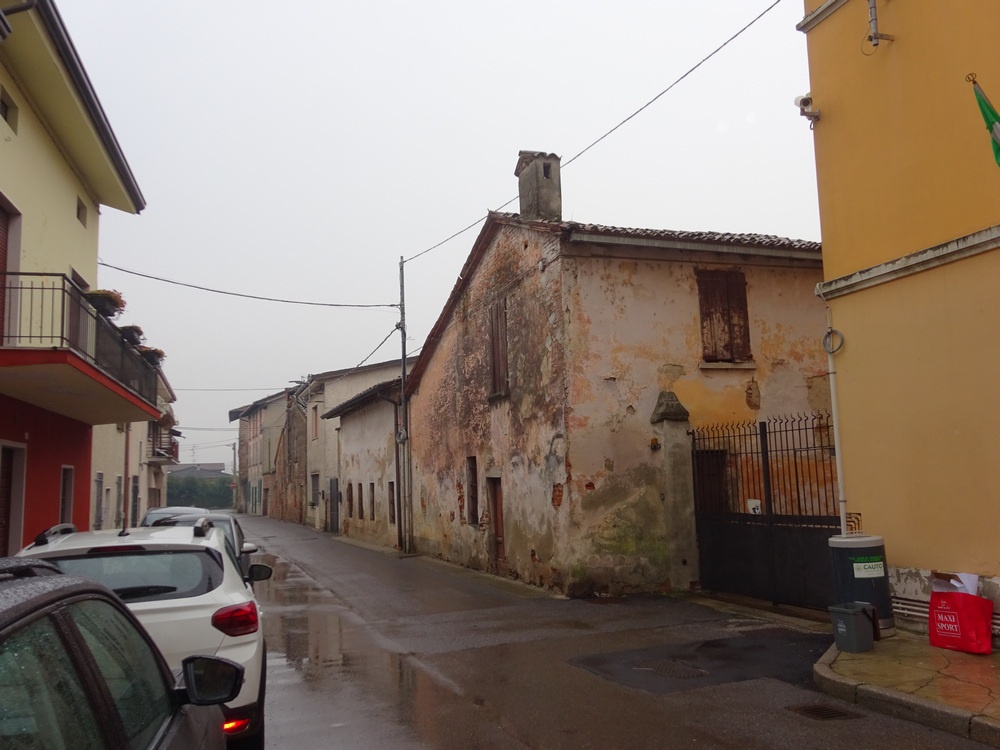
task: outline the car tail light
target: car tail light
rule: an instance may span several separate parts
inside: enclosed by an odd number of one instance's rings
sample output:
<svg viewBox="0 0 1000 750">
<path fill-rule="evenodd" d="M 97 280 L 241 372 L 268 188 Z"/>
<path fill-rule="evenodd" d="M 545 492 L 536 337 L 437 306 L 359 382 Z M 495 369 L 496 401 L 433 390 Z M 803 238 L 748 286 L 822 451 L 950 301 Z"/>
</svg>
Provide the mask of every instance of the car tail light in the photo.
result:
<svg viewBox="0 0 1000 750">
<path fill-rule="evenodd" d="M 230 636 L 237 636 L 250 634 L 257 631 L 259 626 L 259 619 L 256 605 L 253 601 L 223 608 L 214 613 L 211 620 L 213 627 Z"/>
<path fill-rule="evenodd" d="M 251 722 L 250 718 L 238 718 L 224 721 L 223 729 L 226 734 L 235 734 L 241 732 L 247 728 Z"/>
</svg>

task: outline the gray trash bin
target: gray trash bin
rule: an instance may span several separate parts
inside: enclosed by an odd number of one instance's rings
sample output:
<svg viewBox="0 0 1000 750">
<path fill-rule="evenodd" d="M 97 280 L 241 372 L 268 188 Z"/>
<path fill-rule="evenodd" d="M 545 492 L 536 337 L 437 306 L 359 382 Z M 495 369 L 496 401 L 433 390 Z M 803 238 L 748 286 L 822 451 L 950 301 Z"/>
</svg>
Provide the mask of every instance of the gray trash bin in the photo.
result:
<svg viewBox="0 0 1000 750">
<path fill-rule="evenodd" d="M 873 649 L 878 625 L 874 606 L 864 602 L 848 602 L 830 606 L 829 609 L 837 648 L 842 652 L 859 653 Z"/>
</svg>

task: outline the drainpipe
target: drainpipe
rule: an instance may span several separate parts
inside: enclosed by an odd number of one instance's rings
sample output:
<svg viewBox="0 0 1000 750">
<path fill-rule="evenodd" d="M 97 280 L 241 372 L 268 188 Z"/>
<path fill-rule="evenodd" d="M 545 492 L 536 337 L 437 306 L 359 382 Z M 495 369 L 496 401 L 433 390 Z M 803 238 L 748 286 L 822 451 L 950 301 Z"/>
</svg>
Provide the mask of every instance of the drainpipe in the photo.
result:
<svg viewBox="0 0 1000 750">
<path fill-rule="evenodd" d="M 844 338 L 841 332 L 833 328 L 832 321 L 832 312 L 817 284 L 816 294 L 822 299 L 826 305 L 828 329 L 823 339 L 823 347 L 828 357 L 828 369 L 834 437 L 835 460 L 838 480 L 838 502 L 841 530 L 841 536 L 847 536 L 847 517 L 844 473 L 843 469 L 836 378 L 836 373 L 833 355 L 841 349 L 844 343 Z"/>
<path fill-rule="evenodd" d="M 127 422 L 125 423 L 124 440 L 125 438 L 124 450 L 124 489 L 122 501 L 123 505 L 122 512 L 122 530 L 128 528 L 128 515 L 131 484 L 131 477 L 129 464 L 130 452 L 130 439 L 131 423 Z"/>
</svg>

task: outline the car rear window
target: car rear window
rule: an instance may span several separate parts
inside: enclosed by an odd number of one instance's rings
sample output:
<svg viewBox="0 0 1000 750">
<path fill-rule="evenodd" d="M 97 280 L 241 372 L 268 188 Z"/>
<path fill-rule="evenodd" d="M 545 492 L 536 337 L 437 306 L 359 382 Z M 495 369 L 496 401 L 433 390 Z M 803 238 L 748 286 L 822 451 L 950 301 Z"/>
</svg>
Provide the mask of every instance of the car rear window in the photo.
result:
<svg viewBox="0 0 1000 750">
<path fill-rule="evenodd" d="M 134 550 L 102 553 L 52 559 L 64 572 L 96 580 L 111 589 L 126 603 L 187 598 L 203 595 L 217 588 L 222 582 L 224 573 L 221 556 L 211 549 L 162 551 L 152 550 Z"/>
</svg>

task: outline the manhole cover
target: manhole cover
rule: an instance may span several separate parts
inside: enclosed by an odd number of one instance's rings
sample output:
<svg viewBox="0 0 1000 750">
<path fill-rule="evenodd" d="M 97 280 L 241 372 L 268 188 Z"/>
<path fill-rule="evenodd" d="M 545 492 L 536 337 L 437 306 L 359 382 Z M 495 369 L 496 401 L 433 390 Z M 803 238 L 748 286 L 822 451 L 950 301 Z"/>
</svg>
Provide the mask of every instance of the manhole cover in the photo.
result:
<svg viewBox="0 0 1000 750">
<path fill-rule="evenodd" d="M 665 659 L 661 660 L 636 662 L 633 666 L 634 669 L 653 672 L 661 676 L 673 679 L 690 679 L 703 677 L 709 674 L 707 671 L 691 666 L 682 662 L 670 659 Z"/>
<path fill-rule="evenodd" d="M 789 710 L 812 719 L 820 721 L 854 719 L 863 718 L 860 714 L 850 712 L 842 710 L 833 706 L 820 704 L 809 704 L 807 705 L 793 706 L 785 707 Z"/>
</svg>

